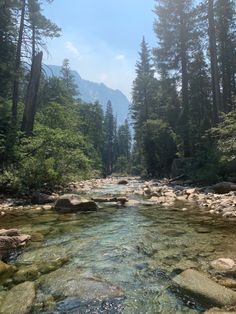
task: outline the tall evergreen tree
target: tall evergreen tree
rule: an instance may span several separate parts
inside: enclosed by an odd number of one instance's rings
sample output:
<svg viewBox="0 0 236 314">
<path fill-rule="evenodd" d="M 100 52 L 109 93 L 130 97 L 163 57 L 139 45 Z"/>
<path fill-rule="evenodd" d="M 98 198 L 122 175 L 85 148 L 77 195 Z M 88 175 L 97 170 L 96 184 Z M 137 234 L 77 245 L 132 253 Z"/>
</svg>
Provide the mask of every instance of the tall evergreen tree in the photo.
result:
<svg viewBox="0 0 236 314">
<path fill-rule="evenodd" d="M 110 175 L 113 171 L 114 161 L 114 149 L 115 129 L 115 120 L 114 118 L 112 105 L 111 101 L 108 101 L 104 118 L 104 141 L 103 158 L 104 170 L 106 175 Z"/>
<path fill-rule="evenodd" d="M 13 75 L 13 69 L 15 53 L 15 39 L 16 41 L 15 34 L 16 29 L 15 24 L 14 13 L 14 9 L 16 5 L 14 1 L 2 0 L 0 3 L 0 98 L 9 98 L 11 94 Z"/>
<path fill-rule="evenodd" d="M 68 93 L 72 99 L 77 95 L 78 95 L 78 88 L 75 82 L 73 73 L 72 72 L 70 68 L 70 63 L 68 59 L 64 59 L 61 71 L 62 76 L 62 80 L 65 86 Z"/>
<path fill-rule="evenodd" d="M 222 86 L 222 93 L 223 111 L 228 112 L 233 109 L 234 98 L 235 94 L 235 83 L 236 67 L 235 63 L 236 57 L 236 42 L 235 38 L 236 32 L 236 12 L 235 10 L 236 6 L 234 1 L 230 0 L 217 0 L 215 5 L 216 17 L 216 36 L 218 44 L 219 54 L 219 59 L 221 76 Z"/>
<path fill-rule="evenodd" d="M 176 73 L 181 72 L 182 102 L 182 135 L 184 147 L 184 155 L 187 157 L 191 155 L 189 116 L 189 79 L 188 75 L 189 57 L 190 52 L 195 30 L 194 31 L 193 8 L 193 4 L 192 0 L 181 0 L 177 1 L 167 0 L 156 0 L 155 12 L 157 17 L 155 23 L 155 32 L 158 38 L 158 48 L 155 49 L 155 56 L 158 69 L 163 72 Z"/>
<path fill-rule="evenodd" d="M 209 72 L 209 68 L 205 60 L 203 52 L 200 46 L 199 49 L 193 55 L 193 57 L 189 67 L 189 73 L 190 107 L 190 131 L 193 150 L 193 155 L 196 151 L 196 146 L 199 142 L 205 131 L 211 127 L 212 123 L 212 112 L 211 89 L 211 85 Z"/>
<path fill-rule="evenodd" d="M 136 65 L 136 77 L 133 83 L 132 96 L 131 112 L 135 131 L 135 139 L 138 145 L 142 150 L 143 140 L 143 132 L 142 128 L 144 124 L 150 117 L 153 113 L 155 104 L 156 96 L 155 86 L 156 80 L 154 77 L 154 73 L 153 66 L 151 62 L 151 53 L 144 37 L 141 44 L 141 50 L 139 54 L 140 58 Z"/>
<path fill-rule="evenodd" d="M 221 107 L 221 97 L 220 90 L 219 77 L 218 56 L 217 50 L 216 33 L 215 13 L 214 10 L 214 0 L 208 0 L 208 25 L 209 47 L 210 54 L 211 68 L 211 76 L 212 84 L 213 106 L 213 118 L 215 125 L 218 121 L 219 116 L 219 112 L 222 108 Z"/>
<path fill-rule="evenodd" d="M 147 44 L 144 37 L 141 44 L 141 50 L 139 54 L 140 58 L 136 65 L 136 78 L 133 83 L 132 100 L 131 113 L 132 111 L 132 117 L 134 121 L 134 126 L 137 132 L 147 120 L 150 116 L 154 102 L 154 72 L 153 67 L 151 63 L 151 54 Z"/>
</svg>

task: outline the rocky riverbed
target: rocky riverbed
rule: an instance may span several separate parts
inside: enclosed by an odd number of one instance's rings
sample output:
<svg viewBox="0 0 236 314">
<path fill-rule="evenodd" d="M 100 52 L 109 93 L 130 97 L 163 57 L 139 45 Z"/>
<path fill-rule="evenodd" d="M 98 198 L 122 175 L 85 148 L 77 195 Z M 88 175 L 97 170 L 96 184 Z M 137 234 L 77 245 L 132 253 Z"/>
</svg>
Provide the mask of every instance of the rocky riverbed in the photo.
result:
<svg viewBox="0 0 236 314">
<path fill-rule="evenodd" d="M 232 186 L 232 191 L 230 191 L 229 183 L 224 182 L 215 186 L 205 187 L 200 188 L 191 186 L 189 182 L 179 181 L 157 180 L 144 181 L 138 178 L 118 178 L 98 179 L 76 183 L 72 183 L 68 186 L 68 190 L 77 193 L 83 193 L 95 190 L 111 184 L 116 184 L 120 183 L 125 185 L 127 189 L 123 189 L 121 195 L 128 198 L 127 206 L 134 204 L 143 203 L 140 200 L 135 202 L 134 197 L 136 195 L 140 195 L 144 197 L 144 203 L 146 200 L 146 205 L 161 205 L 164 207 L 172 207 L 176 202 L 183 205 L 182 210 L 187 210 L 189 206 L 197 206 L 207 211 L 211 214 L 221 216 L 225 219 L 236 220 L 236 196 L 235 185 Z M 221 192 L 221 194 L 214 192 L 216 191 Z"/>
<path fill-rule="evenodd" d="M 177 181 L 169 182 L 169 180 L 154 180 L 144 181 L 139 178 L 129 177 L 124 178 L 114 177 L 103 179 L 94 179 L 78 182 L 70 183 L 63 193 L 89 194 L 91 191 L 91 196 L 95 201 L 102 202 L 108 201 L 114 199 L 113 195 L 109 194 L 109 190 L 106 190 L 106 195 L 93 196 L 99 188 L 100 192 L 104 187 L 115 184 L 123 185 L 126 187 L 121 189 L 121 193 L 119 195 L 119 188 L 116 194 L 127 198 L 126 206 L 142 203 L 148 205 L 156 204 L 165 207 L 173 206 L 176 202 L 183 205 L 182 210 L 188 210 L 188 206 L 197 206 L 207 211 L 211 214 L 221 216 L 225 219 L 236 220 L 236 187 L 233 183 L 230 190 L 230 183 L 224 182 L 214 186 L 200 188 L 191 186 L 189 182 L 181 181 Z M 36 203 L 36 205 L 29 204 L 31 200 L 10 199 L 0 198 L 0 215 L 4 215 L 8 212 L 34 210 L 39 212 L 53 209 L 53 203 L 59 198 L 59 194 L 47 195 L 41 193 L 37 193 L 32 196 L 33 203 Z M 135 200 L 135 195 L 143 196 L 144 200 Z M 221 193 L 216 193 L 216 191 Z"/>
<path fill-rule="evenodd" d="M 1 227 L 5 229 L 2 236 L 11 228 L 18 235 L 30 235 L 31 239 L 24 248 L 19 247 L 0 263 L 0 313 L 8 314 L 19 313 L 129 313 L 161 313 L 165 314 L 184 313 L 236 313 L 236 264 L 234 191 L 227 194 L 215 194 L 214 187 L 200 188 L 191 187 L 188 182 L 144 181 L 137 178 L 108 178 L 104 179 L 70 183 L 62 198 L 57 195 L 52 195 L 57 204 L 15 205 L 10 199 L 7 204 L 2 204 Z"/>
</svg>

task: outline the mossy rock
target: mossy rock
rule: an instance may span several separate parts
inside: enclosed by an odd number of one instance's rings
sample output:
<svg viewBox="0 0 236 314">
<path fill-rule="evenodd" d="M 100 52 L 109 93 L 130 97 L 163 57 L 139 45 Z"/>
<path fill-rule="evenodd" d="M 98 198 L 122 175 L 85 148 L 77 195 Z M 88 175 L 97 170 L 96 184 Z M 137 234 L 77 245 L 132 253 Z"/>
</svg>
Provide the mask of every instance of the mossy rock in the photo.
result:
<svg viewBox="0 0 236 314">
<path fill-rule="evenodd" d="M 15 266 L 7 264 L 1 261 L 0 262 L 0 282 L 4 282 L 7 279 L 13 275 L 13 273 L 18 269 Z"/>
</svg>

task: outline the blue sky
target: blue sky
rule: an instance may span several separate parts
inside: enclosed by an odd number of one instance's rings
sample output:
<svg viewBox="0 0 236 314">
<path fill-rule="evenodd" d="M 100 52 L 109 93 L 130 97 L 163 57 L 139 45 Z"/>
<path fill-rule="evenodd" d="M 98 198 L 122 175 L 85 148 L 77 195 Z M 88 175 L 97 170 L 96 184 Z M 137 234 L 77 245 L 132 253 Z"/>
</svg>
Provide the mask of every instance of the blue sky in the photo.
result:
<svg viewBox="0 0 236 314">
<path fill-rule="evenodd" d="M 64 58 L 68 58 L 71 64 L 71 68 L 78 71 L 83 78 L 97 82 L 103 82 L 110 87 L 115 89 L 119 89 L 129 97 L 133 80 L 135 76 L 135 64 L 138 58 L 138 53 L 143 34 L 151 47 L 155 46 L 156 39 L 153 30 L 154 14 L 152 11 L 155 4 L 155 0 L 56 0 L 50 5 L 45 5 L 44 14 L 62 28 L 62 37 L 48 41 L 48 47 L 49 55 L 45 57 L 45 63 L 52 64 L 61 65 Z"/>
</svg>

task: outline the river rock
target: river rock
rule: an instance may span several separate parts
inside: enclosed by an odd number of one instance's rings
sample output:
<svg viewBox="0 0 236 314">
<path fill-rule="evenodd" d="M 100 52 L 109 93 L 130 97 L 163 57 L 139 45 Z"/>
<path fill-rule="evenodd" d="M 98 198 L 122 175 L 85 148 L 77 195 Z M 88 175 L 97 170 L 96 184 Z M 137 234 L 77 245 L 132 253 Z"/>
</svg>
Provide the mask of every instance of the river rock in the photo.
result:
<svg viewBox="0 0 236 314">
<path fill-rule="evenodd" d="M 213 308 L 203 313 L 204 314 L 236 314 L 236 311 L 229 311 L 216 308 Z"/>
<path fill-rule="evenodd" d="M 0 236 L 9 236 L 7 237 L 14 236 L 19 236 L 20 234 L 18 230 L 16 229 L 0 229 Z"/>
<path fill-rule="evenodd" d="M 188 293 L 188 294 L 193 296 L 201 303 L 209 305 L 223 306 L 232 305 L 236 305 L 236 292 L 220 285 L 210 279 L 204 274 L 192 269 L 188 269 L 183 272 L 177 276 L 173 279 L 174 283 L 181 289 Z"/>
<path fill-rule="evenodd" d="M 118 181 L 118 184 L 121 185 L 127 185 L 128 183 L 128 181 L 126 179 L 122 179 Z"/>
<path fill-rule="evenodd" d="M 66 212 L 70 212 L 89 211 L 93 211 L 98 209 L 98 207 L 96 203 L 92 200 L 88 200 L 78 195 L 74 194 L 67 194 L 60 196 L 59 199 L 58 199 L 55 204 L 55 208 L 57 211 Z"/>
<path fill-rule="evenodd" d="M 223 279 L 219 279 L 218 282 L 221 285 L 226 286 L 224 287 L 230 288 L 235 290 L 236 288 L 236 280 L 231 278 L 221 278 Z"/>
<path fill-rule="evenodd" d="M 16 272 L 13 278 L 14 282 L 19 283 L 27 281 L 32 281 L 37 279 L 39 275 L 40 275 L 39 270 L 36 265 L 31 265 L 20 268 L 17 272 Z"/>
<path fill-rule="evenodd" d="M 35 297 L 35 288 L 34 283 L 30 282 L 25 282 L 14 287 L 8 292 L 0 308 L 0 314 L 26 314 L 30 313 Z"/>
<path fill-rule="evenodd" d="M 212 190 L 213 189 L 215 193 L 220 194 L 226 194 L 232 191 L 236 191 L 236 184 L 229 182 L 222 182 L 220 183 L 215 184 L 217 185 L 212 186 Z"/>
<path fill-rule="evenodd" d="M 7 230 L 5 229 L 1 229 L 0 232 L 0 254 L 1 256 L 5 254 L 8 251 L 14 249 L 16 249 L 20 247 L 25 246 L 27 242 L 31 239 L 31 236 L 23 234 L 21 235 L 17 229 L 11 229 Z"/>
<path fill-rule="evenodd" d="M 232 270 L 236 265 L 234 261 L 232 259 L 228 258 L 220 258 L 211 262 L 211 266 L 215 269 L 219 271 L 225 271 Z"/>
<path fill-rule="evenodd" d="M 0 262 L 0 280 L 2 281 L 9 277 L 16 271 L 16 267 L 12 266 L 14 265 L 9 265 L 1 261 Z"/>
<path fill-rule="evenodd" d="M 41 277 L 40 284 L 41 288 L 51 294 L 55 298 L 59 298 L 61 299 L 69 297 L 78 297 L 82 300 L 102 300 L 120 297 L 124 297 L 124 293 L 121 288 L 99 278 L 94 277 L 86 274 L 82 274 L 76 269 L 61 268 L 53 272 L 48 275 Z"/>
</svg>

